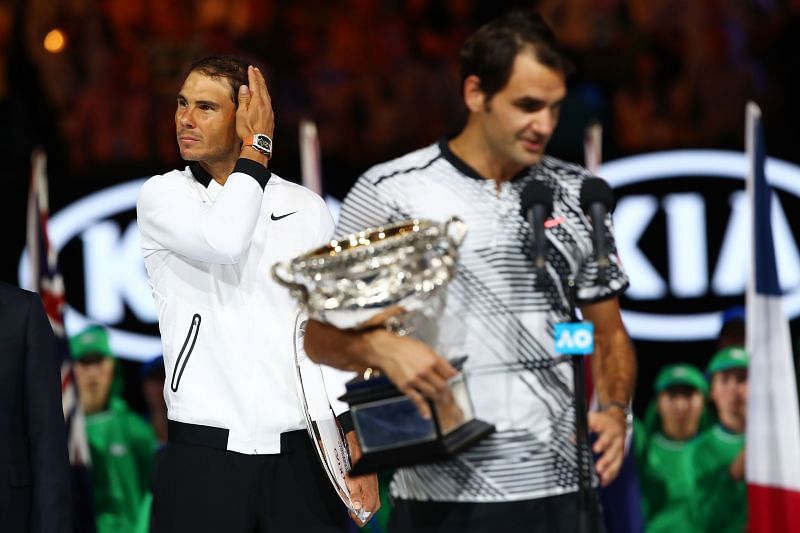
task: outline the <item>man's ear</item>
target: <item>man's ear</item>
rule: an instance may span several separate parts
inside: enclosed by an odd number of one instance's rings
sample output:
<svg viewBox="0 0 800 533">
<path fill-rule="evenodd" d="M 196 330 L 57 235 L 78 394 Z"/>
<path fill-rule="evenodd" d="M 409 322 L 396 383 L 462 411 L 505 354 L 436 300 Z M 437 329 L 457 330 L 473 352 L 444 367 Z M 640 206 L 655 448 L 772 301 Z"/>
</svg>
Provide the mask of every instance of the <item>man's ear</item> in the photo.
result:
<svg viewBox="0 0 800 533">
<path fill-rule="evenodd" d="M 485 94 L 482 90 L 480 84 L 480 79 L 475 75 L 471 75 L 464 79 L 463 90 L 464 100 L 468 110 L 472 113 L 483 111 L 485 108 Z"/>
</svg>

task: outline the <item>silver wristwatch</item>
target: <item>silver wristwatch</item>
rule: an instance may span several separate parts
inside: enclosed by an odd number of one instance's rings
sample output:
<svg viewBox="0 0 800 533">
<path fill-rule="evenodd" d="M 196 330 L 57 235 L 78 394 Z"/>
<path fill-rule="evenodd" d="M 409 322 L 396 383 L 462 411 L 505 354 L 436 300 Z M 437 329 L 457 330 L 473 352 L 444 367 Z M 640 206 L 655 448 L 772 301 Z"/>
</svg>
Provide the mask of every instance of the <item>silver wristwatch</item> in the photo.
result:
<svg viewBox="0 0 800 533">
<path fill-rule="evenodd" d="M 244 146 L 250 146 L 259 152 L 267 156 L 267 158 L 271 157 L 272 151 L 272 141 L 270 137 L 265 134 L 254 134 L 244 140 Z"/>
<path fill-rule="evenodd" d="M 611 402 L 601 406 L 601 411 L 605 411 L 613 407 L 619 408 L 625 414 L 626 429 L 629 430 L 633 427 L 633 413 L 630 405 L 620 402 Z"/>
</svg>

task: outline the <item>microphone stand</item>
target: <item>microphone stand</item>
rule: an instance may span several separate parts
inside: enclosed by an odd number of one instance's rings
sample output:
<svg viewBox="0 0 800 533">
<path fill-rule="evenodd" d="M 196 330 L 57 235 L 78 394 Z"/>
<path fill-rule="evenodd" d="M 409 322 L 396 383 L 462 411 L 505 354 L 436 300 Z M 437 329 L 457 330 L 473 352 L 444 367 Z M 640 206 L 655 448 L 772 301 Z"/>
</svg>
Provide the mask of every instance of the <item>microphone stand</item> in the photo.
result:
<svg viewBox="0 0 800 533">
<path fill-rule="evenodd" d="M 582 533 L 594 533 L 596 526 L 596 518 L 594 510 L 590 508 L 591 494 L 591 477 L 590 473 L 591 461 L 585 465 L 584 451 L 589 450 L 588 435 L 588 423 L 584 363 L 584 355 L 572 355 L 574 401 L 576 432 L 576 466 L 578 474 L 578 525 L 577 532 Z M 568 304 L 568 311 L 571 322 L 578 322 L 576 310 L 577 288 L 574 279 L 570 278 L 566 280 Z"/>
</svg>

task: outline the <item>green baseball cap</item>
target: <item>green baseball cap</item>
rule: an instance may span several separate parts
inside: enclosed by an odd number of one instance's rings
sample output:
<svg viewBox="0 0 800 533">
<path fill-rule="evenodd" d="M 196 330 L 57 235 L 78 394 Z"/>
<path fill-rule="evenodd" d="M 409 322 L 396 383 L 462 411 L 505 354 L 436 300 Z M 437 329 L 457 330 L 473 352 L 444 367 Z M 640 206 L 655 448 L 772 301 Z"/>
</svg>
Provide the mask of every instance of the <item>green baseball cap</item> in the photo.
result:
<svg viewBox="0 0 800 533">
<path fill-rule="evenodd" d="M 113 354 L 110 348 L 108 334 L 105 328 L 99 325 L 95 325 L 89 327 L 76 335 L 69 339 L 69 344 L 71 355 L 74 360 L 79 360 L 85 357 L 93 356 L 97 356 L 113 358 Z"/>
<path fill-rule="evenodd" d="M 708 384 L 702 373 L 695 367 L 689 364 L 675 364 L 664 367 L 657 376 L 655 382 L 655 392 L 659 393 L 670 387 L 679 385 L 692 387 L 700 391 L 705 395 L 708 391 Z"/>
<path fill-rule="evenodd" d="M 749 364 L 749 356 L 747 352 L 743 347 L 735 346 L 731 346 L 719 350 L 712 358 L 709 364 L 706 372 L 709 377 L 716 373 L 725 370 L 736 368 L 747 368 Z"/>
</svg>

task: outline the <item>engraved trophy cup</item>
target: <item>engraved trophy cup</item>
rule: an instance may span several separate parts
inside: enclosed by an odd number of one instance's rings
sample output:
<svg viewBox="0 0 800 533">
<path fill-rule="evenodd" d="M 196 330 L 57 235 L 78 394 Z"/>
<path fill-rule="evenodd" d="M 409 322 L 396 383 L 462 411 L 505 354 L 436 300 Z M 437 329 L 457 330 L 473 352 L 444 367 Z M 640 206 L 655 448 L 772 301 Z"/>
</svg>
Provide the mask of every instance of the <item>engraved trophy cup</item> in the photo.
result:
<svg viewBox="0 0 800 533">
<path fill-rule="evenodd" d="M 382 326 L 400 335 L 413 335 L 428 322 L 435 321 L 443 306 L 444 290 L 455 274 L 459 247 L 466 234 L 466 225 L 458 218 L 452 217 L 443 224 L 425 220 L 411 220 L 368 229 L 342 238 L 286 262 L 275 264 L 271 272 L 276 281 L 287 287 L 309 317 L 342 329 L 358 330 L 367 327 Z M 364 375 L 347 383 L 347 393 L 339 399 L 348 403 L 363 457 L 349 470 L 354 476 L 385 469 L 446 459 L 494 431 L 494 427 L 475 418 L 464 375 L 460 374 L 450 380 L 448 393 L 435 401 L 429 401 L 432 415 L 430 419 L 423 418 L 413 403 L 384 376 L 368 370 Z M 312 434 L 316 444 L 325 441 Z"/>
</svg>

